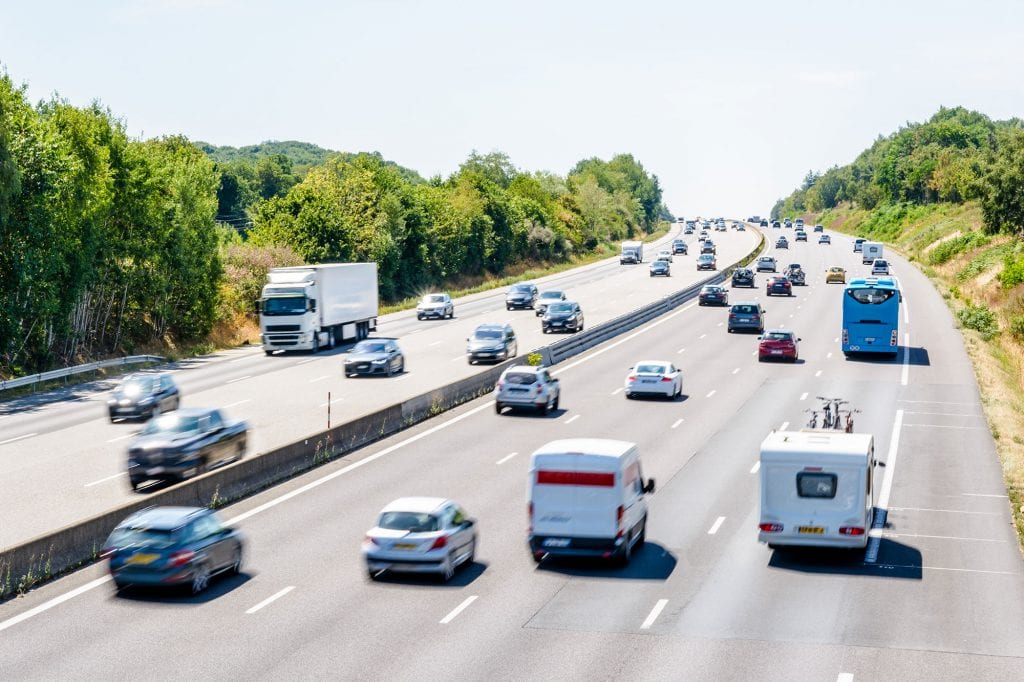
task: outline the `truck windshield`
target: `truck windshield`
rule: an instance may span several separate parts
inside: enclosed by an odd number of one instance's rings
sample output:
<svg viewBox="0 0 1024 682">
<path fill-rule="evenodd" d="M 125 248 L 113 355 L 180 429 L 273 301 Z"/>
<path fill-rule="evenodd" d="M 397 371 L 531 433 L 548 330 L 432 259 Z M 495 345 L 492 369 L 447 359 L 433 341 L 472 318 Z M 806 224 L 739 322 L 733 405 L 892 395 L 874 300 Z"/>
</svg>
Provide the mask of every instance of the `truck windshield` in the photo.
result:
<svg viewBox="0 0 1024 682">
<path fill-rule="evenodd" d="M 263 314 L 268 316 L 285 315 L 298 315 L 303 314 L 306 310 L 306 298 L 301 296 L 293 297 L 276 297 L 268 298 L 263 301 L 262 310 Z"/>
</svg>

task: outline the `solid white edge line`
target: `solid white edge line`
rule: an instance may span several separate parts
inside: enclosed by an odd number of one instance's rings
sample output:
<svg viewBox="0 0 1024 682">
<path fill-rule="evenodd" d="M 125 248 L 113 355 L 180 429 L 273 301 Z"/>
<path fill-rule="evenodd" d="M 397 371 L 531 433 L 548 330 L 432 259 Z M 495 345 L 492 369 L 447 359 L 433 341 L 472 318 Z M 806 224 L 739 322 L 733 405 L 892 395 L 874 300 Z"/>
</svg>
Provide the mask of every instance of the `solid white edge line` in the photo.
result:
<svg viewBox="0 0 1024 682">
<path fill-rule="evenodd" d="M 439 624 L 448 624 L 477 599 L 477 594 L 469 597 L 456 607 L 443 618 L 439 622 Z"/>
<path fill-rule="evenodd" d="M 758 459 L 751 468 L 750 471 L 751 474 L 754 474 L 758 472 L 760 468 L 760 462 Z"/>
<path fill-rule="evenodd" d="M 252 607 L 244 612 L 248 615 L 253 614 L 280 598 L 284 596 L 294 589 L 294 586 L 288 586 Z"/>
<path fill-rule="evenodd" d="M 129 433 L 124 435 L 113 438 L 106 441 L 108 443 L 112 443 L 131 438 L 137 434 L 133 433 Z"/>
<path fill-rule="evenodd" d="M 104 576 L 93 580 L 66 593 L 53 598 L 25 612 L 12 617 L 4 621 L 0 622 L 0 632 L 7 629 L 41 613 L 110 581 L 112 579 L 108 576 Z"/>
<path fill-rule="evenodd" d="M 517 456 L 518 452 L 512 452 L 506 456 L 496 462 L 496 465 L 500 465 L 504 463 Z"/>
<path fill-rule="evenodd" d="M 855 676 L 851 673 L 839 673 L 837 677 L 836 682 L 853 682 Z"/>
<path fill-rule="evenodd" d="M 120 473 L 97 480 L 90 483 L 84 484 L 84 487 L 90 487 L 127 475 L 127 472 L 120 472 Z"/>
<path fill-rule="evenodd" d="M 905 386 L 908 385 L 909 373 L 910 336 L 909 333 L 905 333 L 904 340 L 904 344 L 903 363 L 901 377 L 901 385 Z"/>
<path fill-rule="evenodd" d="M 324 375 L 319 377 L 318 377 L 311 380 L 310 379 L 308 383 L 314 383 L 327 379 L 331 378 L 332 375 Z"/>
<path fill-rule="evenodd" d="M 734 375 L 740 372 L 740 368 L 735 368 L 732 372 L 733 376 Z"/>
<path fill-rule="evenodd" d="M 244 380 L 250 378 L 252 378 L 252 375 L 244 375 L 244 376 L 229 380 L 224 383 L 226 384 L 230 384 Z"/>
<path fill-rule="evenodd" d="M 2 445 L 33 437 L 39 434 L 35 433 L 29 433 L 2 441 L 0 441 L 0 445 Z"/>
<path fill-rule="evenodd" d="M 818 377 L 822 374 L 822 370 L 817 370 L 814 376 L 817 377 Z"/>
<path fill-rule="evenodd" d="M 665 607 L 668 603 L 668 599 L 659 599 L 639 628 L 643 630 L 650 629 Z"/>
<path fill-rule="evenodd" d="M 886 470 L 882 486 L 876 506 L 875 515 L 877 519 L 872 528 L 864 563 L 872 564 L 876 563 L 881 540 L 881 526 L 878 522 L 882 521 L 883 511 L 887 514 L 898 451 L 899 440 L 903 416 L 903 410 L 897 410 L 890 439 L 889 449 L 886 460 Z"/>
<path fill-rule="evenodd" d="M 719 516 L 707 532 L 708 535 L 713 535 L 717 533 L 724 521 L 726 517 L 722 516 Z"/>
<path fill-rule="evenodd" d="M 238 406 L 239 405 L 251 402 L 251 399 L 245 399 L 243 400 L 237 401 L 224 406 L 222 409 L 226 409 Z"/>
<path fill-rule="evenodd" d="M 616 395 L 624 390 L 624 387 L 619 387 L 609 394 L 613 396 Z"/>
</svg>

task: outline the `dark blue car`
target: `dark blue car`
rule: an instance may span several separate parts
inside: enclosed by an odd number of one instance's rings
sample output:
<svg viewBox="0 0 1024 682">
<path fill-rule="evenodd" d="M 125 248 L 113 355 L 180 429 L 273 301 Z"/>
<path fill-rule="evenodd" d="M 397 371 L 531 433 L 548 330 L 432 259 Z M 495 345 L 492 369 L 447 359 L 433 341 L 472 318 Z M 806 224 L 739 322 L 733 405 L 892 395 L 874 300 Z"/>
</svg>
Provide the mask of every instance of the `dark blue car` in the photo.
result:
<svg viewBox="0 0 1024 682">
<path fill-rule="evenodd" d="M 117 525 L 106 542 L 101 555 L 108 560 L 110 573 L 118 589 L 131 585 L 154 586 L 172 586 L 187 585 L 194 595 L 206 589 L 212 576 L 222 573 L 237 574 L 240 570 L 244 542 L 238 531 L 224 526 L 213 511 L 205 508 L 179 507 L 151 507 L 135 513 Z"/>
</svg>

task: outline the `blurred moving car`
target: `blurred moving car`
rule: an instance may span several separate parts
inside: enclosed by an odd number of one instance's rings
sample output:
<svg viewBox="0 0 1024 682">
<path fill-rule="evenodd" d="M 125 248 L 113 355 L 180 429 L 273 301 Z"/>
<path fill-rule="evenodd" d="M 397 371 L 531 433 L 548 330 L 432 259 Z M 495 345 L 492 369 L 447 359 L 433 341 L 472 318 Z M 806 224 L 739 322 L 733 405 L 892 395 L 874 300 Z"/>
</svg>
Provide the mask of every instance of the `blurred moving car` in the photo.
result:
<svg viewBox="0 0 1024 682">
<path fill-rule="evenodd" d="M 877 258 L 872 262 L 871 275 L 886 275 L 890 274 L 890 270 L 888 262 L 884 259 Z"/>
<path fill-rule="evenodd" d="M 759 333 L 763 332 L 764 328 L 764 310 L 759 303 L 750 301 L 733 304 L 730 310 L 728 321 L 727 331 L 730 333 L 740 330 L 755 330 Z"/>
<path fill-rule="evenodd" d="M 683 386 L 682 372 L 670 362 L 664 361 L 645 360 L 636 363 L 630 370 L 625 380 L 624 390 L 626 398 L 632 398 L 639 395 L 659 395 L 671 399 L 681 395 Z"/>
<path fill-rule="evenodd" d="M 776 220 L 772 222 L 772 228 L 781 228 L 781 223 L 777 220 Z"/>
<path fill-rule="evenodd" d="M 705 240 L 709 237 L 709 232 L 706 230 L 702 230 L 698 235 L 698 240 L 699 242 L 703 242 Z"/>
<path fill-rule="evenodd" d="M 584 330 L 584 315 L 578 303 L 570 301 L 558 301 L 549 304 L 542 318 L 542 332 L 547 333 L 554 331 L 568 331 L 576 332 Z"/>
<path fill-rule="evenodd" d="M 508 324 L 484 324 L 478 326 L 467 339 L 467 349 L 468 361 L 470 365 L 483 361 L 495 362 L 517 356 L 517 340 L 513 328 Z"/>
<path fill-rule="evenodd" d="M 210 578 L 220 573 L 236 574 L 240 572 L 244 543 L 242 536 L 237 530 L 224 526 L 215 512 L 206 508 L 164 506 L 147 508 L 132 514 L 116 526 L 106 541 L 99 555 L 108 561 L 108 569 L 118 590 L 130 585 L 151 586 L 170 586 L 187 585 L 194 595 L 208 588 Z"/>
<path fill-rule="evenodd" d="M 758 258 L 755 271 L 760 272 L 764 271 L 775 272 L 777 271 L 777 267 L 775 258 L 770 256 L 763 256 Z"/>
<path fill-rule="evenodd" d="M 696 270 L 717 270 L 717 262 L 714 254 L 702 254 L 697 257 L 696 266 Z"/>
<path fill-rule="evenodd" d="M 368 375 L 381 374 L 389 377 L 395 374 L 402 374 L 405 370 L 404 355 L 395 341 L 391 339 L 370 339 L 358 342 L 348 353 L 344 360 L 344 376 L 347 378 L 359 375 Z"/>
<path fill-rule="evenodd" d="M 818 243 L 821 244 L 826 244 L 831 245 L 831 240 L 830 235 L 823 234 L 819 236 Z"/>
<path fill-rule="evenodd" d="M 813 229 L 813 232 L 823 232 L 824 227 L 820 224 L 816 224 Z"/>
<path fill-rule="evenodd" d="M 361 547 L 368 576 L 373 581 L 384 571 L 420 573 L 437 573 L 445 582 L 453 577 L 457 567 L 474 563 L 477 538 L 475 520 L 469 517 L 461 506 L 451 500 L 434 497 L 405 497 L 393 501 L 381 510 L 375 526 L 367 531 Z"/>
<path fill-rule="evenodd" d="M 719 285 L 704 285 L 700 291 L 698 297 L 698 302 L 700 306 L 709 305 L 728 305 L 728 291 L 723 287 Z"/>
<path fill-rule="evenodd" d="M 541 366 L 517 365 L 505 370 L 497 382 L 495 394 L 495 403 L 496 413 L 500 415 L 505 407 L 534 409 L 543 414 L 558 408 L 560 397 L 560 383 L 558 378 L 552 376 L 546 368 Z"/>
<path fill-rule="evenodd" d="M 538 293 L 538 289 L 533 283 L 518 283 L 513 285 L 507 290 L 506 295 L 505 302 L 507 310 L 518 309 L 533 308 L 535 304 Z"/>
<path fill-rule="evenodd" d="M 760 227 L 769 227 L 769 221 L 766 219 L 762 219 L 760 222 Z"/>
<path fill-rule="evenodd" d="M 138 490 L 144 481 L 178 481 L 202 474 L 212 466 L 238 460 L 244 456 L 246 450 L 248 426 L 243 420 L 227 420 L 218 408 L 184 408 L 173 413 L 155 418 L 128 444 L 127 461 L 129 482 L 133 490 Z"/>
<path fill-rule="evenodd" d="M 111 422 L 127 418 L 151 418 L 163 412 L 177 409 L 180 404 L 180 393 L 172 376 L 166 373 L 156 374 L 135 373 L 128 376 L 116 387 L 107 402 L 109 418 Z"/>
<path fill-rule="evenodd" d="M 758 360 L 762 361 L 770 359 L 786 359 L 796 363 L 798 356 L 798 344 L 800 340 L 792 331 L 780 329 L 770 331 L 761 336 L 758 351 Z"/>
<path fill-rule="evenodd" d="M 417 305 L 417 319 L 422 320 L 428 318 L 436 318 L 440 319 L 451 318 L 454 316 L 454 305 L 449 294 L 445 293 L 434 293 L 425 295 Z"/>
<path fill-rule="evenodd" d="M 748 268 L 738 268 L 733 273 L 731 279 L 731 287 L 755 287 L 755 275 L 753 271 Z"/>
<path fill-rule="evenodd" d="M 675 239 L 672 244 L 672 253 L 677 254 L 688 255 L 688 245 L 684 240 L 680 239 Z"/>
<path fill-rule="evenodd" d="M 783 295 L 792 296 L 792 285 L 788 278 L 779 274 L 768 279 L 766 285 L 766 296 L 777 295 Z"/>
<path fill-rule="evenodd" d="M 535 307 L 535 315 L 539 317 L 543 315 L 548 305 L 553 302 L 566 300 L 566 296 L 564 292 L 559 290 L 547 290 L 540 293 L 538 300 Z"/>
<path fill-rule="evenodd" d="M 826 274 L 825 283 L 846 283 L 846 272 L 844 268 L 835 266 L 829 268 Z"/>
<path fill-rule="evenodd" d="M 657 260 L 651 263 L 649 267 L 649 274 L 651 277 L 658 276 L 671 276 L 671 267 L 669 261 Z"/>
</svg>

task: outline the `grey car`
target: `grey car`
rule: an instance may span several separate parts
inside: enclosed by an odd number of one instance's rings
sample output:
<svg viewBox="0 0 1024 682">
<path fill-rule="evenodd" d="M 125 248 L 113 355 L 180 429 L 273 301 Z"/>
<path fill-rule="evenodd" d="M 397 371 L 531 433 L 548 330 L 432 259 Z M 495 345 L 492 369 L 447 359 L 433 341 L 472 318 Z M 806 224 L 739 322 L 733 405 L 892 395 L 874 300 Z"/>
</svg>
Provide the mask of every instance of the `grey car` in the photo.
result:
<svg viewBox="0 0 1024 682">
<path fill-rule="evenodd" d="M 137 373 L 128 376 L 113 392 L 107 402 L 110 421 L 113 422 L 119 419 L 134 418 L 147 419 L 166 411 L 178 409 L 180 402 L 180 392 L 170 374 L 153 374 Z"/>
<path fill-rule="evenodd" d="M 731 307 L 729 314 L 727 331 L 730 333 L 741 330 L 752 330 L 762 334 L 764 328 L 764 316 L 765 312 L 759 303 L 751 301 L 734 303 Z"/>
<path fill-rule="evenodd" d="M 477 327 L 467 341 L 467 351 L 468 361 L 470 365 L 480 362 L 496 362 L 515 357 L 517 353 L 517 339 L 513 328 L 507 324 L 485 324 Z"/>
<path fill-rule="evenodd" d="M 549 305 L 542 319 L 542 333 L 548 333 L 554 331 L 568 331 L 576 332 L 584 330 L 584 315 L 578 303 L 570 301 L 560 301 Z"/>
<path fill-rule="evenodd" d="M 447 581 L 453 577 L 457 567 L 474 563 L 477 535 L 474 520 L 454 501 L 442 498 L 426 497 L 405 497 L 388 504 L 380 513 L 374 527 L 367 531 L 362 547 L 368 578 L 375 581 L 383 571 L 398 572 L 432 573 Z"/>
<path fill-rule="evenodd" d="M 651 277 L 658 276 L 671 276 L 671 265 L 668 261 L 660 260 L 656 260 L 651 263 L 649 267 L 649 274 Z"/>
<path fill-rule="evenodd" d="M 535 313 L 538 317 L 543 315 L 548 305 L 553 302 L 566 300 L 566 296 L 563 291 L 555 290 L 547 290 L 540 293 L 539 297 L 535 306 Z"/>
<path fill-rule="evenodd" d="M 417 319 L 421 320 L 430 318 L 447 319 L 454 317 L 454 304 L 449 294 L 445 293 L 434 293 L 423 296 L 417 307 Z"/>
<path fill-rule="evenodd" d="M 361 375 L 379 375 L 390 376 L 403 373 L 405 369 L 404 355 L 395 341 L 391 339 L 372 339 L 360 341 L 350 350 L 344 361 L 344 377 L 351 377 Z"/>
<path fill-rule="evenodd" d="M 519 283 L 511 286 L 507 291 L 505 301 L 507 310 L 518 309 L 534 308 L 538 294 L 538 288 L 534 285 L 530 283 Z"/>
</svg>

